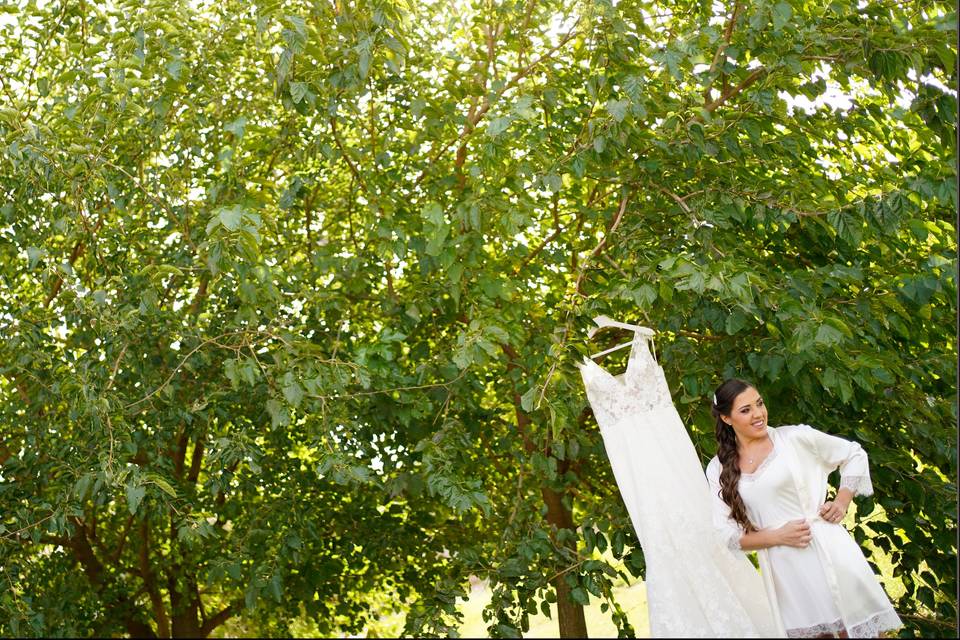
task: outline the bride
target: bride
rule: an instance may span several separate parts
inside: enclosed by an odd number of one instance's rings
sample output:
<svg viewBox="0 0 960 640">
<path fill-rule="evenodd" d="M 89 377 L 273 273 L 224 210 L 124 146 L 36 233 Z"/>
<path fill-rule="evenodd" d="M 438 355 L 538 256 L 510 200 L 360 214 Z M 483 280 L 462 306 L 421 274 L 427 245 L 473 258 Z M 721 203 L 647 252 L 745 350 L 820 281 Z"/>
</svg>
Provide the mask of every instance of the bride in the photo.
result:
<svg viewBox="0 0 960 640">
<path fill-rule="evenodd" d="M 854 495 L 872 494 L 867 457 L 860 445 L 804 425 L 769 427 L 767 408 L 757 389 L 742 380 L 730 379 L 721 384 L 714 393 L 712 409 L 715 419 L 719 454 L 708 463 L 707 476 L 711 485 L 715 524 L 732 549 L 757 550 L 766 591 L 781 615 L 788 637 L 877 637 L 882 632 L 901 627 L 900 620 L 858 546 L 845 527 L 840 524 Z M 841 483 L 833 500 L 825 501 L 828 474 L 839 467 Z"/>
</svg>

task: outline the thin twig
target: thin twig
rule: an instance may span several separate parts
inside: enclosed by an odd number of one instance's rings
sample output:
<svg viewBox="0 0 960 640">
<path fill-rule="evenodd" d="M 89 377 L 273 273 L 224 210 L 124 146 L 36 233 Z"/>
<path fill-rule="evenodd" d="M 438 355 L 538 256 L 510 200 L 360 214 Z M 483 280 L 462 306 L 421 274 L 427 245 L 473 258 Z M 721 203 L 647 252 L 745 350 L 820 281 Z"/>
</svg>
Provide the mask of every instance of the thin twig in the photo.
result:
<svg viewBox="0 0 960 640">
<path fill-rule="evenodd" d="M 123 346 L 113 366 L 111 374 L 107 384 L 104 391 L 109 391 L 113 385 L 122 359 L 129 345 L 129 341 L 123 345 Z"/>
</svg>

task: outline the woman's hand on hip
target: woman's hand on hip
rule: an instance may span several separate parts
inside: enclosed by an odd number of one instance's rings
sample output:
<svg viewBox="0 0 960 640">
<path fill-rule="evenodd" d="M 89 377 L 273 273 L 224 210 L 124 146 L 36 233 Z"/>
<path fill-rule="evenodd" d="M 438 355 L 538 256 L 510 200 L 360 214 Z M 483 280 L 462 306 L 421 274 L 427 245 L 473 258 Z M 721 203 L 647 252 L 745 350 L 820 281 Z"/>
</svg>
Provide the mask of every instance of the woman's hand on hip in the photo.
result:
<svg viewBox="0 0 960 640">
<path fill-rule="evenodd" d="M 777 530 L 778 537 L 781 545 L 789 546 L 799 548 L 804 548 L 808 546 L 812 539 L 811 529 L 809 524 L 806 520 L 801 519 L 788 522 Z"/>
<path fill-rule="evenodd" d="M 822 519 L 831 523 L 838 523 L 842 521 L 846 513 L 849 503 L 841 500 L 826 501 L 819 509 L 819 513 Z"/>
</svg>

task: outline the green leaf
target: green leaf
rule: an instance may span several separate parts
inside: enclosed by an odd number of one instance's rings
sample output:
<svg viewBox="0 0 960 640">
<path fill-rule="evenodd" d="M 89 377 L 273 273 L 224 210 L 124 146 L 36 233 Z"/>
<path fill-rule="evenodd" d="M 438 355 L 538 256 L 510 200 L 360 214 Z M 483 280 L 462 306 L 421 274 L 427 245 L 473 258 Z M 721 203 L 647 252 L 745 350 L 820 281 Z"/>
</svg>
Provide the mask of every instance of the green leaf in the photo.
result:
<svg viewBox="0 0 960 640">
<path fill-rule="evenodd" d="M 705 145 L 705 139 L 703 126 L 698 123 L 694 122 L 689 124 L 688 129 L 691 141 L 701 150 L 703 150 Z"/>
<path fill-rule="evenodd" d="M 220 224 L 229 231 L 234 231 L 239 228 L 243 218 L 243 208 L 239 205 L 232 205 L 234 206 L 220 208 L 217 215 Z"/>
<path fill-rule="evenodd" d="M 779 32 L 787 24 L 788 24 L 793 14 L 792 7 L 786 2 L 780 1 L 772 9 L 772 15 L 775 32 Z"/>
<path fill-rule="evenodd" d="M 429 202 L 421 208 L 421 217 L 427 222 L 435 226 L 440 226 L 445 224 L 445 221 L 442 208 L 437 202 Z"/>
<path fill-rule="evenodd" d="M 593 528 L 589 526 L 585 526 L 583 529 L 583 537 L 585 545 L 584 549 L 587 554 L 591 553 L 596 546 L 597 540 L 597 535 Z"/>
<path fill-rule="evenodd" d="M 289 414 L 283 404 L 272 398 L 266 401 L 266 408 L 271 418 L 271 423 L 274 428 L 288 425 L 290 420 Z"/>
<path fill-rule="evenodd" d="M 166 64 L 164 68 L 170 77 L 175 80 L 180 80 L 183 64 L 181 59 L 178 56 Z"/>
<path fill-rule="evenodd" d="M 521 397 L 521 408 L 528 413 L 534 410 L 534 401 L 537 394 L 538 387 L 534 385 L 527 390 Z"/>
<path fill-rule="evenodd" d="M 306 39 L 307 33 L 306 21 L 303 17 L 295 15 L 287 15 L 285 18 L 287 22 L 296 32 L 301 38 Z"/>
<path fill-rule="evenodd" d="M 733 335 L 737 333 L 747 326 L 749 320 L 748 316 L 738 309 L 734 309 L 727 316 L 725 324 L 725 330 L 729 335 Z"/>
<path fill-rule="evenodd" d="M 509 127 L 513 120 L 511 116 L 499 116 L 501 117 L 492 118 L 487 122 L 486 131 L 487 135 L 491 137 L 496 137 L 505 131 Z"/>
<path fill-rule="evenodd" d="M 308 86 L 305 82 L 293 81 L 289 83 L 289 87 L 291 95 L 291 98 L 295 104 L 301 102 L 306 97 L 309 92 Z"/>
<path fill-rule="evenodd" d="M 277 574 L 274 574 L 271 578 L 269 585 L 270 585 L 271 592 L 274 598 L 279 603 L 282 599 L 281 577 Z"/>
<path fill-rule="evenodd" d="M 847 325 L 841 320 L 835 317 L 826 317 L 824 320 L 824 324 L 831 326 L 838 331 L 844 336 L 848 338 L 853 338 L 853 333 Z"/>
<path fill-rule="evenodd" d="M 28 260 L 29 268 L 32 269 L 34 268 L 42 257 L 46 256 L 46 251 L 40 248 L 34 246 L 30 246 L 26 249 L 28 256 Z"/>
<path fill-rule="evenodd" d="M 585 606 L 589 605 L 589 596 L 587 592 L 581 587 L 577 587 L 572 589 L 570 593 L 571 598 L 577 603 L 581 605 Z"/>
<path fill-rule="evenodd" d="M 838 237 L 847 244 L 854 247 L 859 244 L 861 236 L 861 221 L 851 214 L 840 211 L 833 211 L 827 214 L 827 221 L 836 231 Z"/>
<path fill-rule="evenodd" d="M 131 479 L 126 486 L 126 495 L 128 508 L 131 515 L 135 515 L 145 495 L 146 489 L 144 486 L 135 483 L 134 479 Z"/>
<path fill-rule="evenodd" d="M 841 399 L 844 403 L 850 402 L 851 398 L 852 400 L 853 392 L 852 385 L 850 379 L 846 376 L 840 376 L 838 380 Z"/>
<path fill-rule="evenodd" d="M 515 100 L 511 106 L 512 113 L 521 118 L 529 121 L 535 119 L 537 116 L 537 112 L 533 107 L 534 96 L 528 95 L 522 95 Z"/>
<path fill-rule="evenodd" d="M 843 341 L 843 333 L 834 326 L 830 324 L 824 323 L 818 328 L 814 341 L 818 344 L 830 346 L 829 345 L 837 344 Z"/>
<path fill-rule="evenodd" d="M 224 129 L 234 135 L 238 140 L 244 137 L 245 127 L 247 123 L 247 118 L 244 116 L 240 116 L 232 121 L 224 125 Z"/>
<path fill-rule="evenodd" d="M 648 284 L 643 284 L 633 292 L 633 298 L 639 307 L 650 309 L 658 296 L 658 291 Z"/>
<path fill-rule="evenodd" d="M 75 484 L 74 489 L 75 494 L 78 500 L 84 500 L 87 496 L 87 494 L 93 484 L 96 475 L 92 473 L 85 473 L 79 478 Z"/>
<path fill-rule="evenodd" d="M 544 176 L 543 180 L 544 184 L 550 192 L 555 193 L 560 192 L 562 185 L 562 181 L 559 175 L 552 173 Z"/>
<path fill-rule="evenodd" d="M 227 572 L 229 576 L 235 580 L 239 580 L 242 575 L 242 570 L 241 566 L 239 562 L 232 562 L 227 565 Z"/>
<path fill-rule="evenodd" d="M 628 100 L 621 100 L 609 99 L 606 104 L 606 109 L 613 119 L 618 123 L 623 121 L 630 103 Z"/>
<path fill-rule="evenodd" d="M 295 407 L 299 406 L 304 396 L 302 387 L 297 381 L 292 380 L 283 386 L 283 394 L 288 403 Z"/>
<path fill-rule="evenodd" d="M 177 496 L 175 489 L 162 477 L 154 473 L 146 473 L 144 476 L 145 480 L 156 485 L 159 488 L 165 493 L 172 498 L 176 498 Z"/>
<path fill-rule="evenodd" d="M 430 234 L 426 249 L 427 254 L 435 257 L 440 255 L 443 250 L 445 242 L 449 233 L 449 227 L 442 225 L 444 226 L 435 227 Z"/>
<path fill-rule="evenodd" d="M 821 376 L 821 380 L 824 386 L 828 389 L 838 388 L 839 384 L 839 380 L 836 372 L 833 368 L 827 367 L 824 370 Z"/>
<path fill-rule="evenodd" d="M 368 77 L 370 62 L 370 51 L 367 49 L 362 49 L 358 55 L 358 70 L 361 79 L 366 79 L 367 75 Z"/>
<path fill-rule="evenodd" d="M 253 583 L 250 583 L 245 591 L 244 596 L 245 605 L 248 610 L 253 611 L 256 606 L 260 591 L 260 588 Z"/>
<path fill-rule="evenodd" d="M 684 288 L 689 289 L 699 294 L 704 292 L 706 283 L 704 273 L 701 271 L 695 271 L 689 275 L 689 276 L 684 284 Z"/>
</svg>

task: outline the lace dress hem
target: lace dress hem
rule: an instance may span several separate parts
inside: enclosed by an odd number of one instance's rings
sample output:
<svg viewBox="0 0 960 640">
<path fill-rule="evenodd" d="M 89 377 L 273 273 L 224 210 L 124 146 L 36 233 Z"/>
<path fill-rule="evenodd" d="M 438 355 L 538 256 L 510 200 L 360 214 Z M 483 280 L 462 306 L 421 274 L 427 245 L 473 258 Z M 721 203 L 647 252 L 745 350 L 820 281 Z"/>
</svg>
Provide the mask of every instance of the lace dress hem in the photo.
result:
<svg viewBox="0 0 960 640">
<path fill-rule="evenodd" d="M 849 638 L 878 638 L 881 632 L 896 629 L 902 626 L 901 620 L 893 609 L 876 614 L 860 624 L 853 625 L 847 630 Z M 833 622 L 816 625 L 811 627 L 789 629 L 785 630 L 788 638 L 811 638 L 831 634 L 838 634 L 845 629 L 841 619 Z"/>
</svg>

